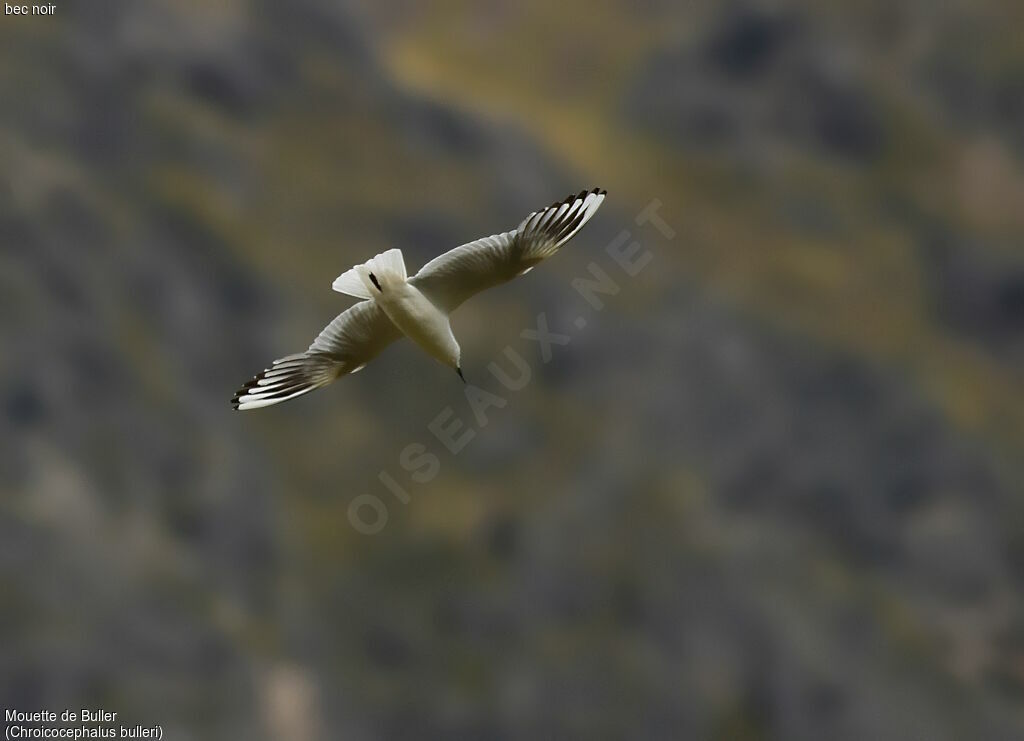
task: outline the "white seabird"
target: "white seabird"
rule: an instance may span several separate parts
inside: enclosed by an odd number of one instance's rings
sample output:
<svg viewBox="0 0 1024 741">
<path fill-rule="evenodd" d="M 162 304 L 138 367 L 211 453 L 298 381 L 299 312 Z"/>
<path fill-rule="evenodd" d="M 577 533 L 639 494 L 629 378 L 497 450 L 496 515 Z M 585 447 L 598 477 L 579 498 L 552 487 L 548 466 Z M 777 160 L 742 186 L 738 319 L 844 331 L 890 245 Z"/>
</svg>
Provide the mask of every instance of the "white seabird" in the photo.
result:
<svg viewBox="0 0 1024 741">
<path fill-rule="evenodd" d="M 462 377 L 459 345 L 452 332 L 448 316 L 474 294 L 530 271 L 536 264 L 556 253 L 596 213 L 607 192 L 597 188 L 568 197 L 526 217 L 516 229 L 461 245 L 429 261 L 416 275 L 408 279 L 401 249 L 390 249 L 340 275 L 333 283 L 334 290 L 363 300 L 336 317 L 304 352 L 280 358 L 244 385 L 232 399 L 233 408 L 246 411 L 287 401 L 327 385 L 343 375 L 359 371 L 391 343 L 405 335 L 440 362 L 452 368 Z"/>
</svg>

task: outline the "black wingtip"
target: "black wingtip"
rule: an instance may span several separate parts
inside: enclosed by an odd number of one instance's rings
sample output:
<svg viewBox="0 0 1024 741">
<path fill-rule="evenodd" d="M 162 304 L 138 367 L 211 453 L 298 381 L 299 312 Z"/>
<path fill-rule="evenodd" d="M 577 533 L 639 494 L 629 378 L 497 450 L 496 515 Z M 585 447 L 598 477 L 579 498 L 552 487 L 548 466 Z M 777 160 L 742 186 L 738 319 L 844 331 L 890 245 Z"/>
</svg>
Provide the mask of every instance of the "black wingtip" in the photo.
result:
<svg viewBox="0 0 1024 741">
<path fill-rule="evenodd" d="M 236 391 L 230 402 L 234 411 L 240 411 L 240 398 L 252 386 L 253 380 L 245 384 L 242 389 Z"/>
<path fill-rule="evenodd" d="M 606 195 L 607 191 L 601 188 L 596 187 L 590 190 L 582 190 L 577 194 L 572 194 L 561 200 L 553 202 L 549 208 L 556 208 L 563 205 L 568 205 L 578 200 L 583 199 L 592 194 L 597 195 Z"/>
<path fill-rule="evenodd" d="M 236 411 L 240 411 L 241 397 L 249 392 L 252 388 L 257 387 L 260 380 L 265 376 L 266 370 L 265 370 L 258 374 L 257 374 L 244 383 L 242 387 L 236 391 L 234 395 L 231 399 L 232 408 Z"/>
<path fill-rule="evenodd" d="M 458 375 L 465 385 L 467 382 L 459 365 L 457 368 L 456 366 L 456 371 Z"/>
</svg>

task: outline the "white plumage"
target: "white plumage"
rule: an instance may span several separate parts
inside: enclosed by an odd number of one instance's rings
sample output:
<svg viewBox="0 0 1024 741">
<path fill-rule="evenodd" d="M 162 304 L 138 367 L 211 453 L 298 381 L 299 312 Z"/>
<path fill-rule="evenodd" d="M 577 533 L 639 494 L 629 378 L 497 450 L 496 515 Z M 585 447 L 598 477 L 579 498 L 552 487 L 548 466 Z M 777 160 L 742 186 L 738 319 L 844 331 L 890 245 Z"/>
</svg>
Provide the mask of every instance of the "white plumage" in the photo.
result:
<svg viewBox="0 0 1024 741">
<path fill-rule="evenodd" d="M 605 190 L 584 191 L 527 216 L 515 230 L 479 239 L 453 249 L 431 260 L 414 276 L 408 279 L 403 256 L 399 249 L 391 249 L 343 273 L 333 282 L 332 289 L 362 300 L 335 318 L 316 338 L 306 352 L 282 357 L 243 386 L 231 401 L 240 410 L 255 409 L 289 400 L 331 383 L 342 375 L 357 372 L 391 343 L 404 335 L 410 338 L 432 356 L 461 374 L 460 348 L 451 331 L 449 315 L 472 295 L 530 271 L 536 264 L 556 253 L 596 212 L 605 198 Z"/>
</svg>

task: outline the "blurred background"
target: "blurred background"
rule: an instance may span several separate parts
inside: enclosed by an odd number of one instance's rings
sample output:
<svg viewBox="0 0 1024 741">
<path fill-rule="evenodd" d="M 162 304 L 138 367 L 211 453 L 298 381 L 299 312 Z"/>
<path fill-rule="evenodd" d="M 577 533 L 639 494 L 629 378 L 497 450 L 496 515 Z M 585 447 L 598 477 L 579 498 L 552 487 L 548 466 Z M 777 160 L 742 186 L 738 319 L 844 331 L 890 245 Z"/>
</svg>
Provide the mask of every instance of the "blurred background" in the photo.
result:
<svg viewBox="0 0 1024 741">
<path fill-rule="evenodd" d="M 0 472 L 0 706 L 24 710 L 105 707 L 127 723 L 162 724 L 167 739 L 586 738 L 837 739 L 1007 739 L 1024 737 L 1024 53 L 1024 6 L 1012 0 L 764 2 L 469 2 L 64 0 L 52 18 L 0 18 Z M 458 243 L 514 227 L 529 211 L 594 185 L 609 189 L 606 205 L 565 251 L 525 278 L 479 296 L 454 319 L 468 378 L 509 400 L 459 455 L 451 455 L 427 428 L 444 407 L 475 428 L 459 379 L 406 341 L 387 350 L 368 371 L 284 406 L 239 415 L 227 403 L 239 384 L 276 357 L 300 350 L 350 301 L 329 289 L 335 275 L 389 247 L 402 247 L 411 270 Z M 509 344 L 531 363 L 534 379 L 522 392 L 504 392 L 486 370 Z M 596 314 L 570 286 L 595 261 L 622 287 Z M 603 250 L 625 228 L 654 258 L 628 281 Z M 546 363 L 521 333 L 541 314 L 573 339 Z M 364 493 L 387 505 L 387 526 L 371 537 L 352 528 L 348 506 Z M 441 463 L 433 481 L 416 484 L 398 461 L 408 443 L 422 443 Z M 654 198 L 675 238 L 634 221 Z M 410 494 L 405 505 L 378 479 L 383 470 Z"/>
</svg>

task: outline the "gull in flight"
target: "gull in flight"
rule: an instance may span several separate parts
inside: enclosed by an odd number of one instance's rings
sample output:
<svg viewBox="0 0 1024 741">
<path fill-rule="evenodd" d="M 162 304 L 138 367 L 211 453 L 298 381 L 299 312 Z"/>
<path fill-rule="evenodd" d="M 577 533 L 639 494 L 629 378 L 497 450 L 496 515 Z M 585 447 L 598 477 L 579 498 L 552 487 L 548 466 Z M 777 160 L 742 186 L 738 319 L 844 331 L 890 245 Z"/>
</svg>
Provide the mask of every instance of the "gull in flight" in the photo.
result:
<svg viewBox="0 0 1024 741">
<path fill-rule="evenodd" d="M 390 249 L 343 273 L 333 282 L 333 290 L 362 300 L 335 318 L 317 337 L 305 352 L 282 357 L 245 384 L 231 400 L 235 410 L 255 409 L 290 400 L 327 385 L 342 376 L 359 371 L 388 345 L 406 335 L 437 360 L 455 370 L 465 383 L 460 364 L 460 347 L 453 334 L 448 316 L 471 296 L 524 274 L 557 251 L 580 230 L 599 208 L 607 192 L 597 188 L 571 196 L 527 216 L 516 229 L 461 245 L 429 261 L 418 273 L 408 279 L 403 256 L 400 249 Z"/>
</svg>

